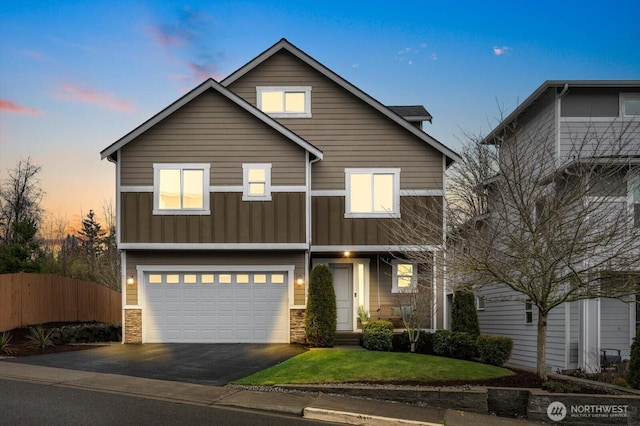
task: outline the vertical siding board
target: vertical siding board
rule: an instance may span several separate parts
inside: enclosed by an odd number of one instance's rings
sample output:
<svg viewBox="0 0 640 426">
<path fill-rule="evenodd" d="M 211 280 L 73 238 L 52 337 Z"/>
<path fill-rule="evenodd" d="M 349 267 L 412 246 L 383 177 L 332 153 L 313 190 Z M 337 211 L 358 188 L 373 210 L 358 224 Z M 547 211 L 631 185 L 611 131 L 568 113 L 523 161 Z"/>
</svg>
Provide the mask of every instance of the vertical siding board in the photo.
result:
<svg viewBox="0 0 640 426">
<path fill-rule="evenodd" d="M 243 243 L 247 243 L 251 242 L 251 222 L 252 218 L 251 214 L 251 210 L 253 202 L 244 202 L 239 199 L 237 203 L 238 207 L 238 242 Z"/>
<path fill-rule="evenodd" d="M 341 210 L 344 201 L 344 197 L 330 197 L 328 201 L 328 209 L 331 214 L 329 218 L 329 222 L 328 237 L 330 242 L 332 243 L 335 241 L 340 241 L 341 222 L 342 222 L 341 218 L 336 212 Z"/>
<path fill-rule="evenodd" d="M 304 238 L 300 231 L 301 220 L 303 217 L 303 211 L 301 210 L 299 194 L 293 194 L 290 198 L 288 213 L 289 220 L 288 221 L 288 233 L 291 239 L 291 240 L 300 241 Z"/>
<path fill-rule="evenodd" d="M 225 212 L 224 217 L 225 225 L 225 236 L 224 241 L 225 243 L 236 242 L 238 241 L 238 211 L 236 199 L 233 194 L 225 193 L 224 196 L 224 206 Z"/>
<path fill-rule="evenodd" d="M 178 215 L 174 217 L 175 227 L 175 237 L 174 241 L 177 243 L 184 243 L 188 241 L 187 234 L 188 231 L 187 227 L 188 221 L 187 223 L 188 216 Z"/>
<path fill-rule="evenodd" d="M 213 222 L 213 243 L 224 243 L 226 238 L 225 219 L 225 193 L 212 193 L 213 203 L 213 214 L 212 218 Z"/>
<path fill-rule="evenodd" d="M 264 207 L 267 202 L 251 202 L 248 207 L 250 208 L 250 241 L 257 243 L 261 243 L 265 242 L 264 235 L 264 229 L 266 225 L 265 221 L 264 212 Z"/>
<path fill-rule="evenodd" d="M 137 228 L 136 241 L 145 240 L 150 240 L 151 236 L 151 218 L 153 206 L 153 193 L 138 193 L 137 196 L 138 200 L 136 216 Z"/>
<path fill-rule="evenodd" d="M 266 242 L 275 241 L 275 208 L 273 202 L 267 202 L 263 204 L 263 211 L 264 223 L 264 241 Z"/>
<path fill-rule="evenodd" d="M 273 199 L 277 201 L 275 208 L 275 243 L 285 243 L 288 239 L 288 226 L 289 202 L 288 198 L 283 198 L 284 193 L 273 193 Z"/>
</svg>

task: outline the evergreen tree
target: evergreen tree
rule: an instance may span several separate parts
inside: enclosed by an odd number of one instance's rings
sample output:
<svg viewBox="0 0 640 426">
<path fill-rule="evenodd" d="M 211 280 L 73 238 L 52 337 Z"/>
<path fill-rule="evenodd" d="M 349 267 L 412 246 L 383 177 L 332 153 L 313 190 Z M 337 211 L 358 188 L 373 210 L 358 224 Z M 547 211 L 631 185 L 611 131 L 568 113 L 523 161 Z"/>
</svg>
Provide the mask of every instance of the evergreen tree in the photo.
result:
<svg viewBox="0 0 640 426">
<path fill-rule="evenodd" d="M 34 220 L 28 219 L 19 221 L 13 223 L 12 230 L 13 241 L 8 243 L 0 244 L 0 273 L 35 272 L 39 272 L 42 268 L 42 255 L 41 246 L 42 242 L 36 238 L 38 228 Z"/>
<path fill-rule="evenodd" d="M 451 327 L 452 331 L 460 331 L 470 333 L 475 339 L 480 333 L 479 325 L 475 303 L 475 296 L 473 293 L 466 291 L 456 291 L 454 294 L 454 298 L 452 308 L 452 323 Z"/>
<path fill-rule="evenodd" d="M 98 281 L 99 269 L 99 260 L 104 250 L 103 239 L 106 232 L 101 229 L 101 225 L 95 220 L 95 215 L 93 210 L 90 210 L 86 217 L 82 221 L 82 228 L 78 233 L 80 236 L 80 245 L 82 252 L 85 257 L 87 266 L 88 274 L 87 279 L 94 281 Z"/>
<path fill-rule="evenodd" d="M 309 293 L 308 297 L 305 321 L 305 329 L 307 341 L 310 345 L 318 347 L 331 347 L 335 338 L 337 323 L 337 312 L 335 291 L 333 287 L 333 279 L 331 271 L 327 265 L 318 265 L 313 268 L 309 285 Z"/>
</svg>

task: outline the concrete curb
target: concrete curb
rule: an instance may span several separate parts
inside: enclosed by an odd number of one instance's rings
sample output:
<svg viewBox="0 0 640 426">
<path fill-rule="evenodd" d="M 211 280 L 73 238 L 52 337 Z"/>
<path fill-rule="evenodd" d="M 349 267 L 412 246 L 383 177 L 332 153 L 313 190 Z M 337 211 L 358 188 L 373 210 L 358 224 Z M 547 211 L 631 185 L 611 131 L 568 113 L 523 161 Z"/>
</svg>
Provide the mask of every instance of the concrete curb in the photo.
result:
<svg viewBox="0 0 640 426">
<path fill-rule="evenodd" d="M 385 417 L 360 413 L 339 411 L 312 407 L 308 407 L 303 410 L 303 417 L 308 419 L 325 421 L 357 425 L 378 426 L 404 425 L 437 426 L 441 426 L 445 423 L 440 423 L 424 422 L 411 420 Z"/>
</svg>

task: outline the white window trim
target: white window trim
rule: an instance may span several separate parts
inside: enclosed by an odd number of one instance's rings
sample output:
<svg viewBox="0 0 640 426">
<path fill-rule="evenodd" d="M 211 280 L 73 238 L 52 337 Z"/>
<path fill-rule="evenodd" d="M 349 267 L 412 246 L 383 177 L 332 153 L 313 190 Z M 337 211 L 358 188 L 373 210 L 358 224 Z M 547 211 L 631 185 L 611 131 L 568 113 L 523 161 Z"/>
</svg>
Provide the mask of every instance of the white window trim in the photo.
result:
<svg viewBox="0 0 640 426">
<path fill-rule="evenodd" d="M 526 300 L 524 306 L 524 310 L 525 314 L 524 317 L 524 321 L 525 325 L 532 325 L 533 323 L 533 305 L 531 300 Z M 527 313 L 531 313 L 531 321 L 529 322 L 527 318 Z M 530 306 L 528 308 L 527 304 L 528 305 Z"/>
<path fill-rule="evenodd" d="M 640 187 L 640 174 L 636 174 L 628 178 L 628 189 L 627 187 L 628 192 L 627 199 L 626 199 L 628 207 L 629 214 L 631 215 L 631 221 L 632 226 L 636 227 L 640 226 L 640 224 L 635 224 L 635 205 L 640 203 L 640 199 L 639 201 L 634 200 L 634 190 L 636 186 Z"/>
<path fill-rule="evenodd" d="M 392 259 L 392 293 L 413 293 L 417 291 L 417 277 L 418 267 L 416 263 L 407 260 L 397 259 Z M 411 287 L 407 288 L 400 288 L 398 285 L 398 264 L 411 264 L 413 267 L 413 273 L 412 278 Z"/>
<path fill-rule="evenodd" d="M 210 174 L 210 164 L 204 163 L 153 163 L 154 173 L 153 200 L 154 203 L 153 210 L 153 215 L 210 215 L 210 194 L 209 190 Z M 159 209 L 159 172 L 166 169 L 185 170 L 203 170 L 203 180 L 202 184 L 203 200 L 203 209 Z"/>
<path fill-rule="evenodd" d="M 631 118 L 638 117 L 638 115 L 626 115 L 625 106 L 625 101 L 631 99 L 640 100 L 640 93 L 632 92 L 630 93 L 620 93 L 619 98 L 619 111 L 620 117 L 625 118 Z"/>
<path fill-rule="evenodd" d="M 266 163 L 247 163 L 243 165 L 243 192 L 242 201 L 272 201 L 271 173 L 272 164 Z M 264 183 L 265 187 L 265 194 L 257 196 L 255 195 L 250 195 L 249 186 L 249 170 L 261 169 L 265 171 L 265 179 Z"/>
<path fill-rule="evenodd" d="M 475 295 L 476 307 L 477 311 L 484 311 L 486 308 L 486 298 L 482 296 L 478 295 Z"/>
<path fill-rule="evenodd" d="M 345 168 L 345 188 L 346 192 L 345 197 L 345 218 L 400 218 L 400 168 Z M 351 174 L 394 174 L 393 199 L 393 207 L 392 211 L 382 212 L 361 213 L 363 212 L 353 213 L 351 211 L 351 180 L 350 178 Z"/>
<path fill-rule="evenodd" d="M 305 111 L 302 113 L 280 112 L 274 113 L 265 113 L 274 118 L 312 118 L 311 107 L 311 96 L 312 86 L 257 86 L 256 91 L 257 99 L 256 104 L 258 109 L 262 111 L 262 92 L 279 91 L 286 93 L 289 92 L 303 92 L 305 96 Z"/>
</svg>

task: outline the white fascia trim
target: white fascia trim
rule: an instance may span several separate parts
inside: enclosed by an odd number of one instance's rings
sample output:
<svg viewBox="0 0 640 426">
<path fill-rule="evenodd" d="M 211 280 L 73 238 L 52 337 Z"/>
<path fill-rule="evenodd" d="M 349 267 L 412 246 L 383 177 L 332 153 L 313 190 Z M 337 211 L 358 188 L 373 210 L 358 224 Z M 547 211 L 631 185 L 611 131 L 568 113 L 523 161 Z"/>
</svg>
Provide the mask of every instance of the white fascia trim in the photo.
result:
<svg viewBox="0 0 640 426">
<path fill-rule="evenodd" d="M 115 181 L 117 191 L 116 192 L 116 246 L 120 244 L 121 240 L 121 209 L 122 197 L 120 189 L 121 187 L 121 162 L 116 160 L 115 164 L 116 168 L 116 172 Z M 121 152 L 119 149 L 116 154 L 117 158 L 121 158 Z M 124 319 L 122 323 L 124 326 Z"/>
<path fill-rule="evenodd" d="M 233 192 L 243 192 L 243 187 L 239 185 L 228 185 L 226 186 L 220 185 L 209 186 L 209 192 L 212 193 L 216 192 L 220 193 Z M 139 185 L 141 186 L 124 186 L 120 187 L 120 192 L 125 193 L 129 192 L 134 193 L 138 193 L 153 192 L 154 190 L 153 186 Z M 287 186 L 284 185 L 280 186 L 271 186 L 271 192 L 306 192 L 306 187 L 301 185 Z"/>
<path fill-rule="evenodd" d="M 426 189 L 422 190 L 404 189 L 400 189 L 400 196 L 445 196 L 445 191 L 441 189 Z M 445 161 L 447 160 L 442 160 Z"/>
<path fill-rule="evenodd" d="M 588 122 L 614 122 L 621 117 L 612 116 L 614 117 L 561 117 L 559 121 L 564 123 L 571 122 L 577 122 L 581 123 Z"/>
<path fill-rule="evenodd" d="M 311 196 L 339 196 L 343 197 L 346 196 L 346 190 L 342 189 L 338 190 L 312 190 L 311 192 Z"/>
<path fill-rule="evenodd" d="M 307 250 L 309 245 L 305 243 L 120 243 L 118 249 L 122 250 L 210 250 Z"/>
<path fill-rule="evenodd" d="M 125 310 L 142 309 L 142 306 L 140 305 L 123 305 L 123 311 Z"/>
<path fill-rule="evenodd" d="M 443 248 L 435 245 L 395 245 L 391 246 L 385 245 L 334 245 L 336 246 L 328 245 L 312 245 L 310 249 L 311 252 L 342 252 L 346 251 L 355 252 L 411 252 L 434 251 L 439 251 Z"/>
</svg>

